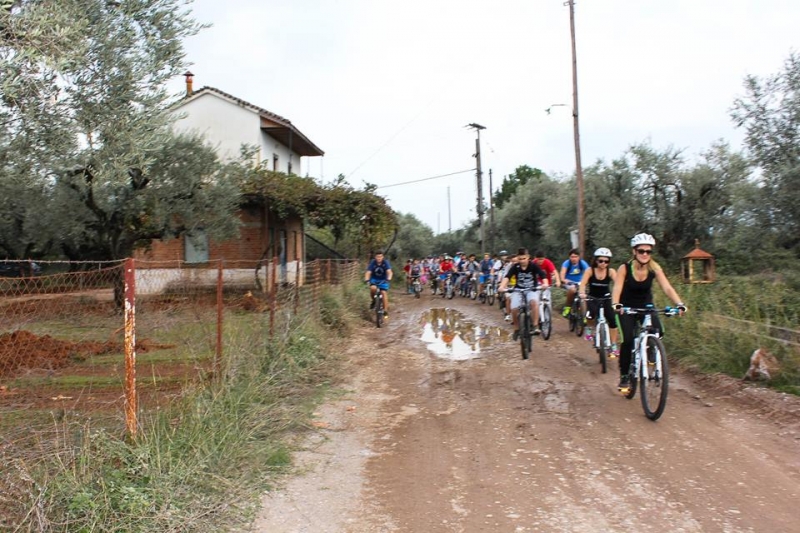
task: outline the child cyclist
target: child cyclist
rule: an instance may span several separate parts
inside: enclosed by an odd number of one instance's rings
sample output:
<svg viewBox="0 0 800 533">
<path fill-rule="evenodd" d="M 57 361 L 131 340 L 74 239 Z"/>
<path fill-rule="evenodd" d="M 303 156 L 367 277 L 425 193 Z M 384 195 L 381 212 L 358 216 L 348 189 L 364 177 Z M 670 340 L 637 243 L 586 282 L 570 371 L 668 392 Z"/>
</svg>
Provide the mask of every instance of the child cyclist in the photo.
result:
<svg viewBox="0 0 800 533">
<path fill-rule="evenodd" d="M 380 289 L 383 296 L 384 308 L 384 318 L 388 318 L 389 302 L 388 294 L 389 284 L 393 275 L 389 261 L 385 259 L 383 251 L 380 250 L 375 253 L 374 257 L 370 262 L 365 272 L 364 281 L 370 285 L 371 302 L 370 309 L 374 308 L 375 302 L 375 293 Z"/>
</svg>

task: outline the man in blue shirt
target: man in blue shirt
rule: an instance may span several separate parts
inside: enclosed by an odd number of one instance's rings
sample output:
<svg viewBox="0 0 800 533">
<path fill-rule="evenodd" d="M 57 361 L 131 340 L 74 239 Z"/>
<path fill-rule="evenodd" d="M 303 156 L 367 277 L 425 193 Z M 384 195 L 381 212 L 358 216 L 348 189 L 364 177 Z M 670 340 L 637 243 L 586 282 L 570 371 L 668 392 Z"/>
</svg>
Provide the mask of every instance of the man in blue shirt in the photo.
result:
<svg viewBox="0 0 800 533">
<path fill-rule="evenodd" d="M 572 249 L 569 254 L 569 258 L 562 264 L 560 274 L 564 286 L 567 290 L 567 294 L 566 305 L 563 312 L 563 316 L 568 317 L 579 285 L 582 280 L 584 272 L 588 269 L 590 265 L 580 257 L 579 249 Z"/>
<path fill-rule="evenodd" d="M 380 250 L 375 253 L 374 257 L 368 265 L 364 280 L 370 285 L 371 303 L 370 309 L 374 308 L 375 302 L 374 296 L 379 288 L 383 297 L 384 305 L 384 318 L 388 318 L 388 296 L 389 284 L 393 275 L 389 261 L 385 259 L 383 251 Z"/>
</svg>

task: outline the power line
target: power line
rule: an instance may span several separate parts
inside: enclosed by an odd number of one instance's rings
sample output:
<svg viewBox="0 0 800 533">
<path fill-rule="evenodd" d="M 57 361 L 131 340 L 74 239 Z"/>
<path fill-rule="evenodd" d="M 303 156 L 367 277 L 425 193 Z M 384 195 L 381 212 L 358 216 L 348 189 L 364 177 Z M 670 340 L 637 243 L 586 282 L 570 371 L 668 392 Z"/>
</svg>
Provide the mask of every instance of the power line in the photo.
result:
<svg viewBox="0 0 800 533">
<path fill-rule="evenodd" d="M 446 174 L 424 178 L 405 182 L 397 183 L 386 185 L 377 186 L 376 189 L 379 189 L 392 187 L 410 184 L 442 178 L 464 173 L 471 172 L 475 171 L 474 167 L 469 169 L 463 170 Z"/>
</svg>

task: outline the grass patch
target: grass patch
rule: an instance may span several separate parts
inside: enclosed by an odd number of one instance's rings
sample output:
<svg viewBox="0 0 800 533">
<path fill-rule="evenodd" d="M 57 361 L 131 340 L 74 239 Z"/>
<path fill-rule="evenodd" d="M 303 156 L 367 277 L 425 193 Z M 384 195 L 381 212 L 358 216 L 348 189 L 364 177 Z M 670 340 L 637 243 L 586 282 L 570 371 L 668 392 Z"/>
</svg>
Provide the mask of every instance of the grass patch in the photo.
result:
<svg viewBox="0 0 800 533">
<path fill-rule="evenodd" d="M 278 322 L 274 339 L 266 338 L 268 318 L 257 314 L 226 319 L 223 374 L 211 384 L 195 383 L 165 409 L 146 411 L 140 418 L 141 433 L 134 443 L 125 438 L 120 418 L 93 421 L 68 411 L 56 419 L 44 412 L 30 412 L 31 419 L 38 417 L 35 431 L 23 427 L 2 436 L 16 445 L 0 448 L 5 474 L 0 482 L 0 530 L 39 531 L 136 532 L 169 531 L 204 532 L 228 530 L 247 525 L 258 508 L 259 497 L 270 485 L 274 475 L 290 466 L 293 435 L 309 426 L 311 413 L 322 399 L 339 390 L 335 386 L 339 357 L 336 343 L 352 328 L 347 294 L 359 294 L 352 289 L 334 288 L 320 300 L 319 321 L 308 316 Z M 209 353 L 201 349 L 185 351 L 188 357 Z M 140 385 L 153 380 L 140 372 Z M 167 331 L 157 341 L 170 342 Z M 178 338 L 188 335 L 185 330 L 173 334 Z M 90 377 L 93 388 L 97 386 L 97 377 Z"/>
<path fill-rule="evenodd" d="M 800 347 L 791 343 L 800 343 L 800 338 L 783 328 L 796 329 L 800 315 L 800 286 L 794 278 L 772 275 L 756 275 L 745 277 L 727 277 L 712 285 L 675 285 L 690 309 L 690 313 L 679 321 L 665 320 L 666 330 L 665 341 L 670 354 L 701 371 L 711 373 L 723 373 L 736 378 L 742 378 L 749 367 L 749 357 L 756 348 L 765 347 L 779 360 L 781 370 L 767 385 L 781 391 L 797 395 L 800 390 Z"/>
</svg>

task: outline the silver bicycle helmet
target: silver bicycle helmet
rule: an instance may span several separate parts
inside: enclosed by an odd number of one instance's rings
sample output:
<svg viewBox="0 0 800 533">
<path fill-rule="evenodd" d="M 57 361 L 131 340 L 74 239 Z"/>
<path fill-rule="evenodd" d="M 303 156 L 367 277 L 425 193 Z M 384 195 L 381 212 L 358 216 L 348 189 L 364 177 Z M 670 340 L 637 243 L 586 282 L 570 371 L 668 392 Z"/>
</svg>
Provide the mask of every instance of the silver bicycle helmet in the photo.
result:
<svg viewBox="0 0 800 533">
<path fill-rule="evenodd" d="M 640 245 L 645 244 L 655 246 L 656 242 L 654 237 L 652 235 L 645 233 L 638 233 L 630 240 L 631 248 L 635 248 Z"/>
<path fill-rule="evenodd" d="M 596 250 L 595 249 L 594 256 L 597 257 L 603 257 L 610 258 L 612 257 L 612 253 L 609 248 L 601 247 Z"/>
</svg>

